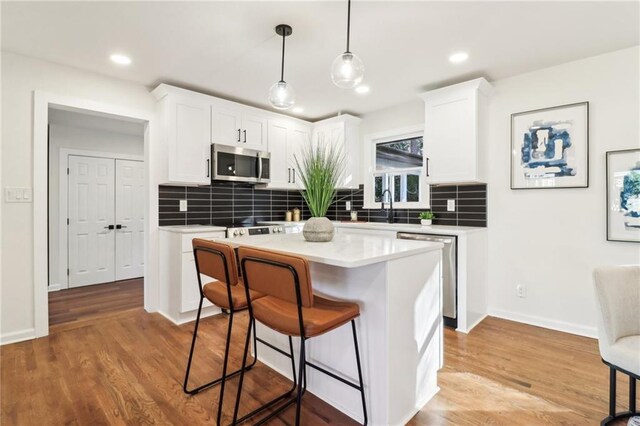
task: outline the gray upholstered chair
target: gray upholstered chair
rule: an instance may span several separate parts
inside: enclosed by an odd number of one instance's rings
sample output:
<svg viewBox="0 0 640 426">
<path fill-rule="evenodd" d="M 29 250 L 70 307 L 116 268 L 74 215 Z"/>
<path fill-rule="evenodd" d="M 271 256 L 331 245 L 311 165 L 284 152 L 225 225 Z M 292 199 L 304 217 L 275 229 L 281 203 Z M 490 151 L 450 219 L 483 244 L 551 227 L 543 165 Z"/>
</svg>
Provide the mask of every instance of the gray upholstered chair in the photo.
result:
<svg viewBox="0 0 640 426">
<path fill-rule="evenodd" d="M 640 378 L 640 264 L 631 266 L 613 266 L 597 268 L 594 273 L 595 286 L 599 309 L 599 348 L 602 360 L 610 369 L 609 415 L 601 421 L 601 425 L 606 425 L 616 419 L 640 415 L 636 410 L 636 380 Z M 629 411 L 616 414 L 616 376 L 617 370 L 629 376 Z"/>
</svg>

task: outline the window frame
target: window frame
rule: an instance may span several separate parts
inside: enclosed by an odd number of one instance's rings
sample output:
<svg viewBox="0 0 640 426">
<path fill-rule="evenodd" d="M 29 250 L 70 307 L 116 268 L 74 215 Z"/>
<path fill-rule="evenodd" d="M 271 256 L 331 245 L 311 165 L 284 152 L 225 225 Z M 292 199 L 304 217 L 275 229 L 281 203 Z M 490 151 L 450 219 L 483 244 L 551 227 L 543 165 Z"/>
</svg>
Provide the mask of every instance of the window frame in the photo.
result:
<svg viewBox="0 0 640 426">
<path fill-rule="evenodd" d="M 415 125 L 406 127 L 393 129 L 364 136 L 365 153 L 364 200 L 364 209 L 381 209 L 381 203 L 375 201 L 375 177 L 381 175 L 396 175 L 418 170 L 420 170 L 419 177 L 419 184 L 421 189 L 419 196 L 420 201 L 414 202 L 410 202 L 402 201 L 398 202 L 394 201 L 394 207 L 409 209 L 430 209 L 430 189 L 425 177 L 425 153 L 423 150 L 423 167 L 417 167 L 388 169 L 384 172 L 376 171 L 376 144 L 418 137 L 424 138 L 424 125 Z"/>
</svg>

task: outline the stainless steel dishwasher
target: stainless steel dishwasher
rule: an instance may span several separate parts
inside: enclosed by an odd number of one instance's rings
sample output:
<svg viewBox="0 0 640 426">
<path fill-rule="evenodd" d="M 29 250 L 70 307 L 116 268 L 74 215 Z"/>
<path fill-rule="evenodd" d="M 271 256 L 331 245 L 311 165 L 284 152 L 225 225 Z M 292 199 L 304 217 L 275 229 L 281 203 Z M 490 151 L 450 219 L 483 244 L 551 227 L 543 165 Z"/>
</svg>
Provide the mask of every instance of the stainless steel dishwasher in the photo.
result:
<svg viewBox="0 0 640 426">
<path fill-rule="evenodd" d="M 396 234 L 398 239 L 403 239 L 444 243 L 444 248 L 442 249 L 443 259 L 443 313 L 445 325 L 451 327 L 457 327 L 457 240 L 455 236 L 439 235 L 400 232 Z"/>
</svg>

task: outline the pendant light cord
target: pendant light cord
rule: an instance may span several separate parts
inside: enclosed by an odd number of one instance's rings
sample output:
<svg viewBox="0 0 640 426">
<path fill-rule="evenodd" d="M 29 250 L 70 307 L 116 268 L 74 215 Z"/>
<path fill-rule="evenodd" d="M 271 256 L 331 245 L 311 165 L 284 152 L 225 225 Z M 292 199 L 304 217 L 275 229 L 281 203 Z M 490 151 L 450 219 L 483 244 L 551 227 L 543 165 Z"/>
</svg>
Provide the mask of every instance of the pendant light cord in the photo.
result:
<svg viewBox="0 0 640 426">
<path fill-rule="evenodd" d="M 351 4 L 351 0 L 348 0 L 348 9 L 347 32 L 347 37 L 346 52 L 344 53 L 349 53 L 350 41 L 350 20 Z"/>
<path fill-rule="evenodd" d="M 284 82 L 284 69 L 285 47 L 286 31 L 283 31 L 282 40 L 282 50 L 281 69 L 281 82 Z"/>
</svg>

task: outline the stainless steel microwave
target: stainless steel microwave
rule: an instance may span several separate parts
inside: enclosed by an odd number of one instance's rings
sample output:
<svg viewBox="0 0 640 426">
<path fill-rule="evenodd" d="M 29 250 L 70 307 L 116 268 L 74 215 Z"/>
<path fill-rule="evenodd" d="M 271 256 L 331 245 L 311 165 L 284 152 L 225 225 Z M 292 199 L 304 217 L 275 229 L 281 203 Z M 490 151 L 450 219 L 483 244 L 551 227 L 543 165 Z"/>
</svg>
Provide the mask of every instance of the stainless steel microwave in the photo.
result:
<svg viewBox="0 0 640 426">
<path fill-rule="evenodd" d="M 221 180 L 254 183 L 266 183 L 270 182 L 270 153 L 256 150 L 217 144 L 211 144 L 211 172 L 212 180 Z"/>
</svg>

